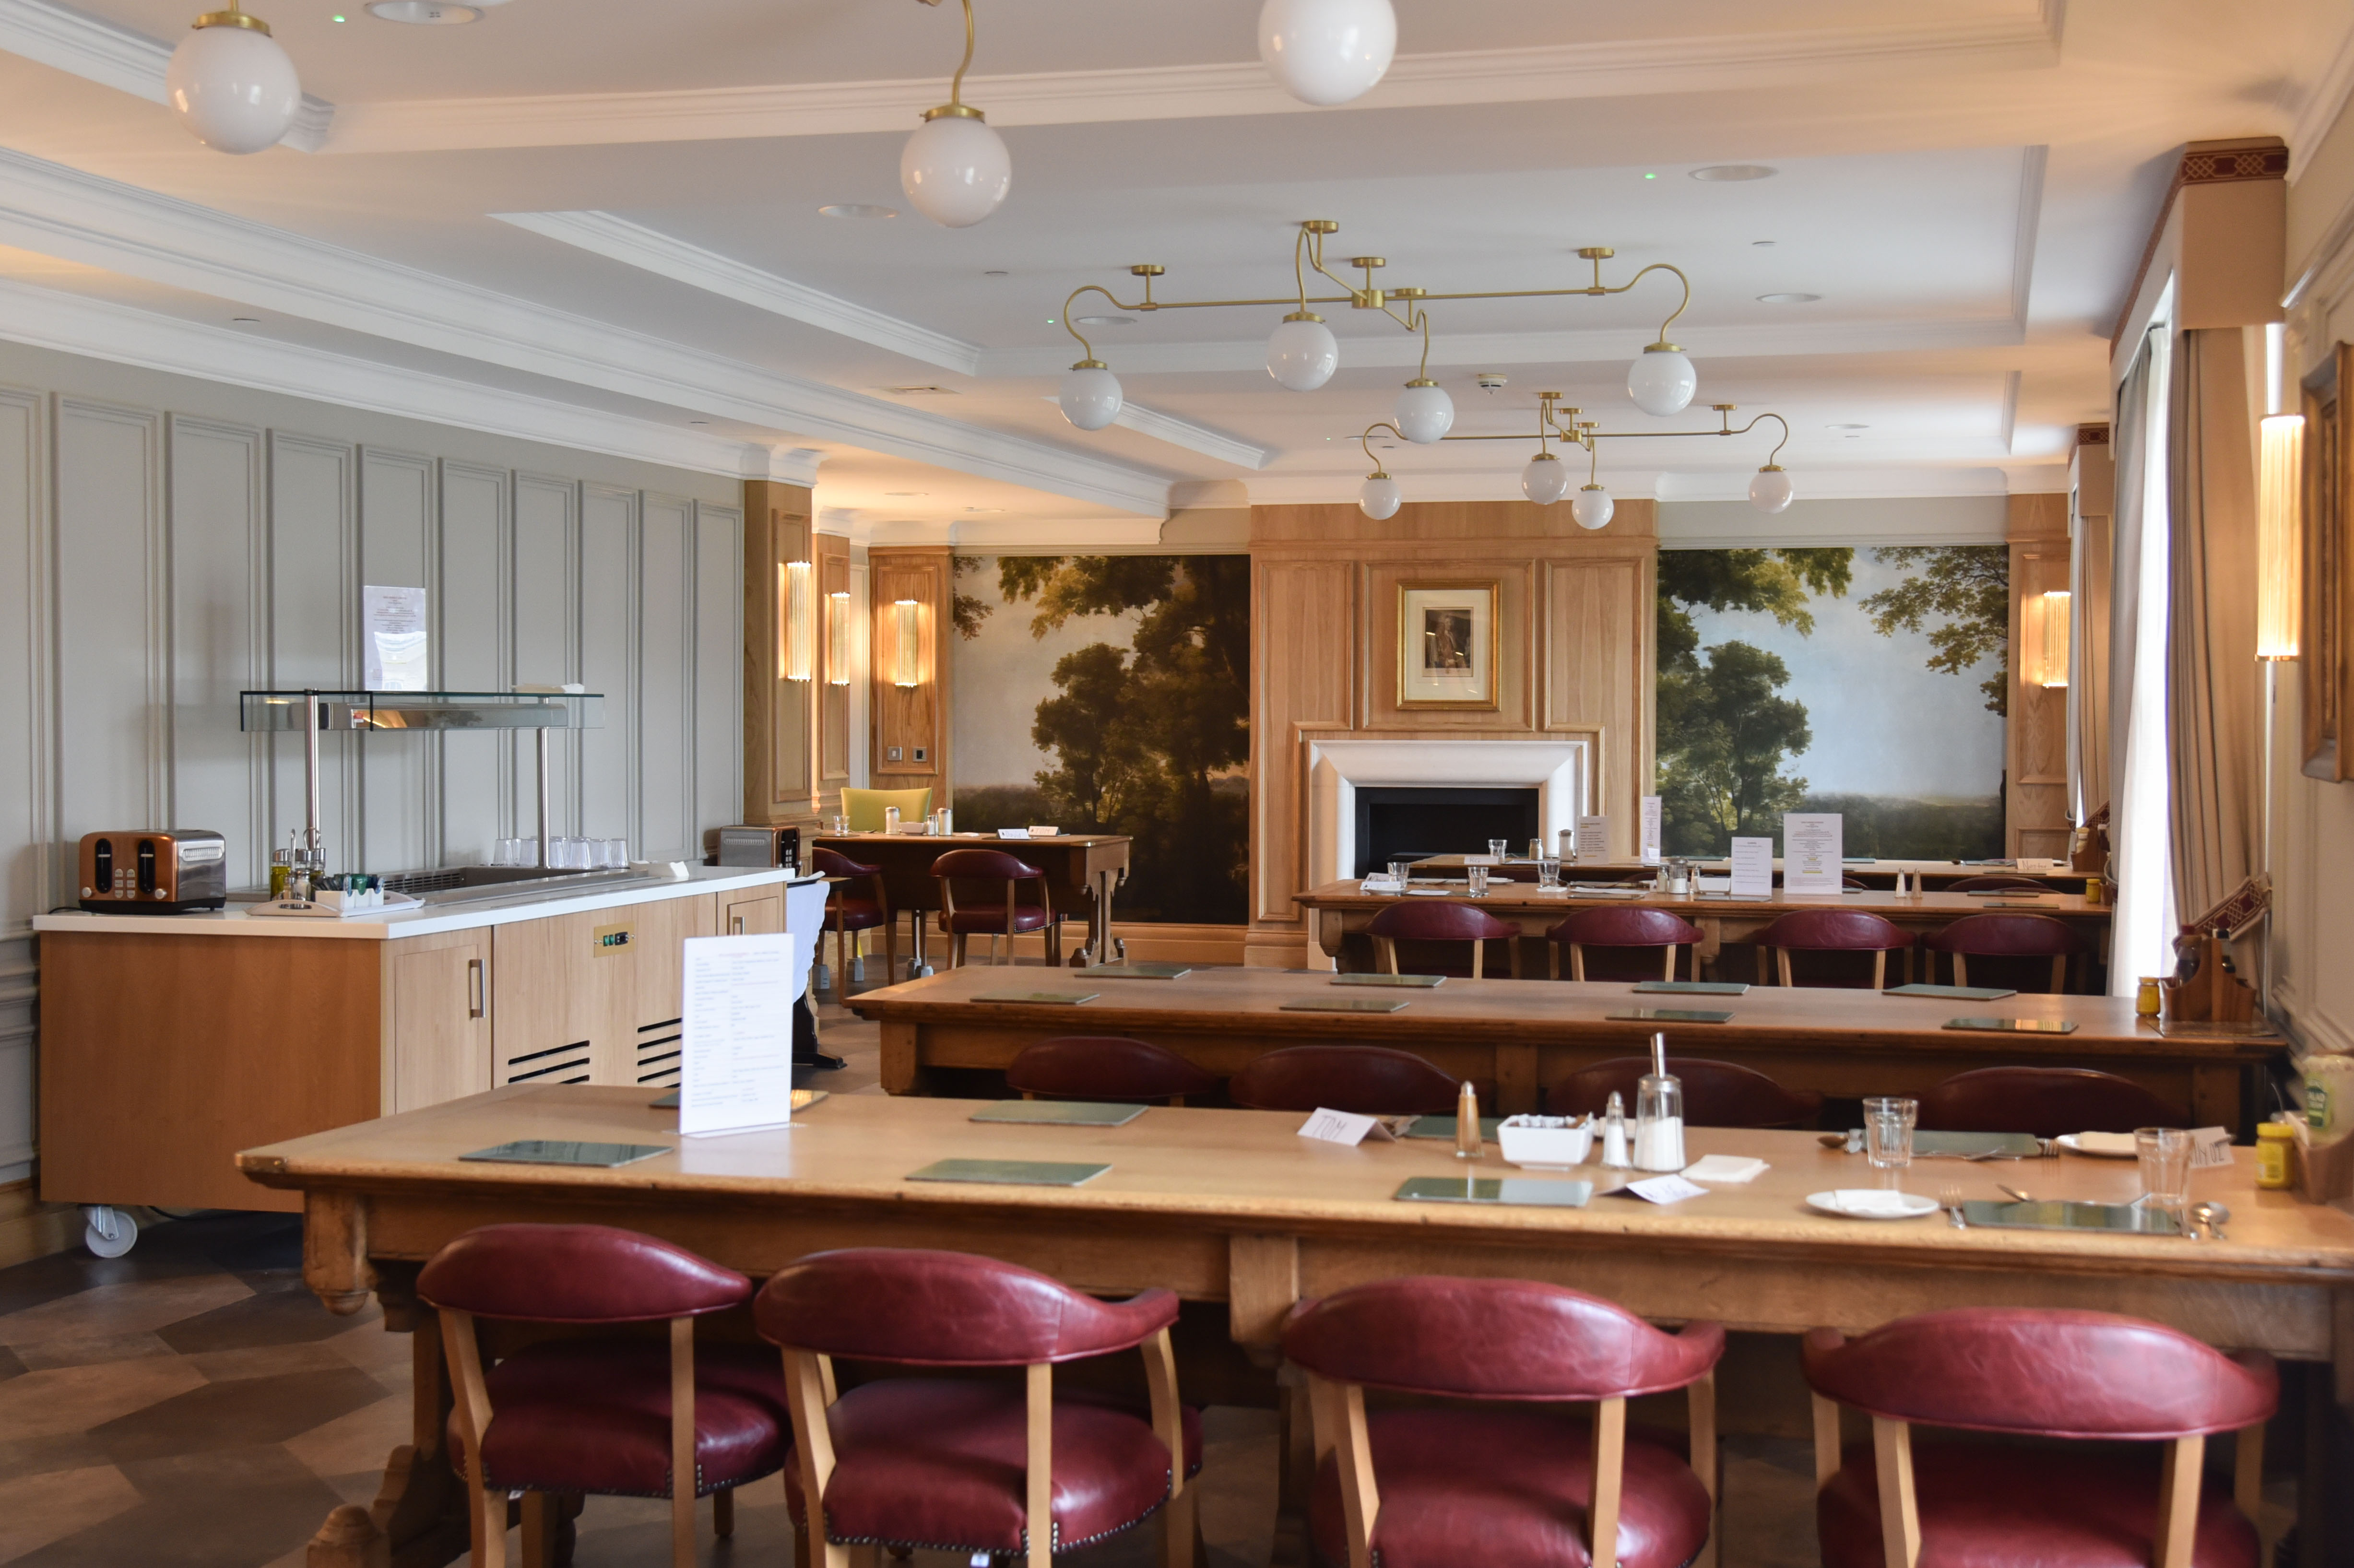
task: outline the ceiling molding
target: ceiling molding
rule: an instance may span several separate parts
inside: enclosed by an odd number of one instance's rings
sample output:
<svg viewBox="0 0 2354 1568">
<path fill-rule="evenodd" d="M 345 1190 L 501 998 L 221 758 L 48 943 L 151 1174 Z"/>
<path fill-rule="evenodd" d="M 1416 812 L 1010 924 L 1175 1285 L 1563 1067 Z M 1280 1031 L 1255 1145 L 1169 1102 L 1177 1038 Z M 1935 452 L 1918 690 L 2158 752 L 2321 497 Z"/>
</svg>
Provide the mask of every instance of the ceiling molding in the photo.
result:
<svg viewBox="0 0 2354 1568">
<path fill-rule="evenodd" d="M 1829 469 L 1792 465 L 1801 499 L 1864 499 L 2003 494 L 2066 487 L 2065 463 L 2007 471 L 1995 466 L 1928 463 Z M 1606 478 L 1609 491 L 1620 497 L 1648 495 L 1663 502 L 1745 501 L 1750 471 L 1622 472 Z M 1397 474 L 1408 503 L 1484 502 L 1522 500 L 1516 465 L 1491 471 Z M 1363 474 L 1321 472 L 1264 475 L 1248 481 L 1251 504 L 1354 504 Z M 1568 523 L 1565 504 L 1561 511 L 1564 528 Z"/>
<path fill-rule="evenodd" d="M 0 0 L 0 49 L 161 105 L 166 103 L 165 75 L 174 45 L 51 0 Z M 335 112 L 334 105 L 305 93 L 294 124 L 281 143 L 306 152 L 318 152 L 328 142 Z"/>
<path fill-rule="evenodd" d="M 756 462 L 761 474 L 806 484 L 815 472 L 814 453 L 770 450 L 729 439 L 274 340 L 16 281 L 0 278 L 0 339 L 257 390 L 704 473 L 741 476 Z"/>
<path fill-rule="evenodd" d="M 817 526 L 822 533 L 845 538 L 856 546 L 951 546 L 974 553 L 1019 554 L 1087 552 L 1136 553 L 1160 546 L 1163 522 L 1132 517 L 1082 519 L 924 520 L 888 517 L 861 508 L 826 505 L 821 481 Z"/>
<path fill-rule="evenodd" d="M 815 485 L 824 454 L 818 450 L 803 448 L 776 449 L 759 445 L 744 447 L 744 461 L 741 471 L 744 477 L 806 487 Z"/>
<path fill-rule="evenodd" d="M 1590 42 L 1398 58 L 1380 85 L 1347 107 L 1352 111 L 1791 87 L 1861 69 L 1890 73 L 2042 69 L 2058 65 L 2064 0 L 2044 0 L 2010 16 L 1956 23 L 1742 34 L 1688 39 Z M 943 79 L 929 78 L 631 93 L 573 94 L 343 104 L 325 152 L 385 153 L 852 134 L 911 130 L 941 96 Z M 1328 111 L 1291 99 L 1257 61 L 1219 64 L 967 78 L 963 95 L 1002 128 Z"/>
<path fill-rule="evenodd" d="M 967 376 L 976 375 L 982 351 L 980 346 L 834 296 L 604 211 L 493 213 L 494 218 L 556 240 L 760 310 Z"/>
<path fill-rule="evenodd" d="M 984 478 L 1005 481 L 1125 512 L 1165 516 L 1169 474 L 962 423 L 797 377 L 381 260 L 0 148 L 0 243 L 407 344 L 769 429 L 847 444 Z"/>
<path fill-rule="evenodd" d="M 1145 435 L 1225 462 L 1255 471 L 1262 470 L 1279 454 L 1279 449 L 1258 446 L 1216 429 L 1125 400 L 1113 423 Z M 1042 401 L 1058 405 L 1057 397 L 1048 397 Z"/>
<path fill-rule="evenodd" d="M 2290 152 L 2288 179 L 2299 180 L 2309 158 L 2354 99 L 2354 21 L 2350 21 L 2327 63 L 2305 98 L 2287 137 Z"/>
<path fill-rule="evenodd" d="M 2014 250 L 2010 298 L 2011 316 L 2023 339 L 2029 323 L 2032 286 L 2050 150 L 2048 144 L 2033 144 L 2022 149 L 2020 187 L 2014 235 Z"/>
</svg>

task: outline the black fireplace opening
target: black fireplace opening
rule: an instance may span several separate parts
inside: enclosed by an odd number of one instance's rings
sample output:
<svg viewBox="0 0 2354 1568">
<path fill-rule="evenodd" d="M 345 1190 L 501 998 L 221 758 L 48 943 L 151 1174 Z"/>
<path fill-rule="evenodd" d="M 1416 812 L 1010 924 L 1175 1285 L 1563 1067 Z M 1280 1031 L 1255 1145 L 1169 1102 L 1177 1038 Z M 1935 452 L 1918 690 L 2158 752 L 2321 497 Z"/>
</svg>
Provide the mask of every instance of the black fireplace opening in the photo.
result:
<svg viewBox="0 0 2354 1568">
<path fill-rule="evenodd" d="M 1525 853 L 1530 841 L 1540 836 L 1540 793 L 1535 788 L 1358 788 L 1354 791 L 1356 864 L 1352 874 L 1362 877 L 1394 860 L 1412 860 L 1453 853 L 1485 854 L 1490 841 L 1503 840 L 1514 854 Z"/>
</svg>

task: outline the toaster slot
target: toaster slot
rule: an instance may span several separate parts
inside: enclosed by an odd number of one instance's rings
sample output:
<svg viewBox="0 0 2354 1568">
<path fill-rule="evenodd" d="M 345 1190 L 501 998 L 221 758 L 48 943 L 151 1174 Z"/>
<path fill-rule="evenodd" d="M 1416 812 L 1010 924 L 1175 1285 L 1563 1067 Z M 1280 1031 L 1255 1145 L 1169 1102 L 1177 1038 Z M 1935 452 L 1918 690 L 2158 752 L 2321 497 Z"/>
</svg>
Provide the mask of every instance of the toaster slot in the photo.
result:
<svg viewBox="0 0 2354 1568">
<path fill-rule="evenodd" d="M 138 842 L 136 865 L 137 889 L 143 896 L 152 896 L 157 889 L 157 853 L 155 842 L 151 839 L 143 839 Z"/>
<path fill-rule="evenodd" d="M 91 884 L 92 890 L 100 896 L 112 893 L 115 874 L 113 844 L 111 839 L 100 838 L 93 846 L 93 873 Z"/>
</svg>

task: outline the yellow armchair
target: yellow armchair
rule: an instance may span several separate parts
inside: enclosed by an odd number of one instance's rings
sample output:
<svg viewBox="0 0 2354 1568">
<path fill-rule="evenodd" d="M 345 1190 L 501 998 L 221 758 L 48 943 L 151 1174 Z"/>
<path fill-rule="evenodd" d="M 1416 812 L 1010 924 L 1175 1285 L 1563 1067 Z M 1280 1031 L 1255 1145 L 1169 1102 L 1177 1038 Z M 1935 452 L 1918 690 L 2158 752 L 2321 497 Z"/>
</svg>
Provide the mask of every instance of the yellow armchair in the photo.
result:
<svg viewBox="0 0 2354 1568">
<path fill-rule="evenodd" d="M 913 821 L 929 817 L 933 794 L 930 788 L 897 790 L 843 789 L 843 808 L 851 832 L 879 832 L 885 831 L 886 808 L 897 807 L 903 821 Z"/>
</svg>

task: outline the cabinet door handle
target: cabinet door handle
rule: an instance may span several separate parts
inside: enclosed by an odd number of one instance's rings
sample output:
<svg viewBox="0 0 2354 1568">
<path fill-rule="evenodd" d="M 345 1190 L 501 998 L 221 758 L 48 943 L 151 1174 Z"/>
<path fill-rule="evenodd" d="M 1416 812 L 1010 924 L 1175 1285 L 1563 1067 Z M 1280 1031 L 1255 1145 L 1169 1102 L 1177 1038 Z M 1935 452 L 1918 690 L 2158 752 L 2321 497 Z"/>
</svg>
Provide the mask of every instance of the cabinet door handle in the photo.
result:
<svg viewBox="0 0 2354 1568">
<path fill-rule="evenodd" d="M 731 935 L 745 935 L 745 917 L 740 915 L 731 916 Z"/>
<path fill-rule="evenodd" d="M 484 980 L 484 962 L 479 959 L 468 959 L 469 1019 L 478 1020 L 486 1016 L 486 1001 Z"/>
</svg>

